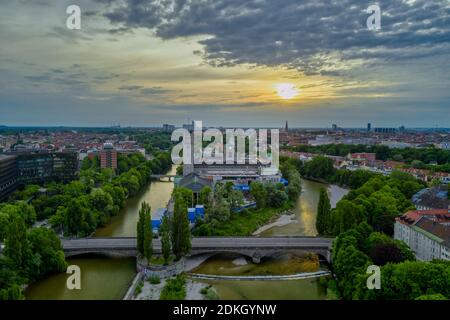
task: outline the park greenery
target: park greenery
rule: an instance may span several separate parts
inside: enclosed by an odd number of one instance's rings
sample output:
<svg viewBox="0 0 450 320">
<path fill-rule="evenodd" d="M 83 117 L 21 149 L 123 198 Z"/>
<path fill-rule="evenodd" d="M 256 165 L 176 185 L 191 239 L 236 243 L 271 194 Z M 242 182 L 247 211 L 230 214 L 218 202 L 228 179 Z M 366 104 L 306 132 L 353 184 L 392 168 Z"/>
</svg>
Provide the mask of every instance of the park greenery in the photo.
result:
<svg viewBox="0 0 450 320">
<path fill-rule="evenodd" d="M 416 261 L 413 253 L 404 242 L 392 239 L 395 217 L 415 208 L 410 200 L 413 195 L 424 187 L 423 183 L 408 174 L 396 171 L 387 176 L 359 171 L 336 170 L 332 166 L 331 160 L 325 157 L 317 157 L 306 163 L 297 165 L 298 170 L 311 177 L 330 182 L 347 181 L 341 185 L 357 186 L 338 202 L 335 208 L 331 209 L 326 189 L 321 189 L 318 205 L 316 225 L 318 233 L 322 235 L 335 236 L 332 253 L 332 267 L 336 278 L 327 285 L 340 299 L 433 299 L 450 298 L 450 263 L 440 261 L 426 262 Z M 381 290 L 368 290 L 366 283 L 369 275 L 365 272 L 370 265 L 381 266 Z"/>
<path fill-rule="evenodd" d="M 267 223 L 282 212 L 285 212 L 291 208 L 301 192 L 301 183 L 300 176 L 297 169 L 285 158 L 281 166 L 284 176 L 289 180 L 289 186 L 285 187 L 282 183 L 276 183 L 253 181 L 250 185 L 250 192 L 244 196 L 243 192 L 239 190 L 234 190 L 232 182 L 222 183 L 216 183 L 213 191 L 210 187 L 205 187 L 200 191 L 199 202 L 205 205 L 205 219 L 197 222 L 192 234 L 198 236 L 245 236 L 250 235 L 261 226 Z M 256 208 L 245 209 L 241 211 L 236 210 L 244 204 L 244 198 L 252 200 L 256 203 Z"/>
<path fill-rule="evenodd" d="M 169 279 L 166 281 L 165 285 L 162 290 L 160 296 L 160 300 L 184 300 L 184 299 L 186 295 L 186 280 L 184 276 L 182 275 L 178 275 L 177 277 Z"/>
<path fill-rule="evenodd" d="M 354 228 L 340 234 L 333 243 L 333 269 L 337 280 L 332 280 L 328 285 L 343 299 L 376 299 L 381 300 L 400 299 L 405 300 L 438 298 L 434 295 L 446 298 L 450 298 L 450 262 L 437 260 L 431 262 L 415 261 L 414 255 L 404 243 L 398 240 L 394 240 L 385 234 L 374 231 L 367 222 L 363 222 Z M 381 288 L 377 290 L 369 290 L 366 284 L 369 274 L 366 273 L 367 267 L 374 264 L 381 267 Z"/>
<path fill-rule="evenodd" d="M 45 228 L 35 228 L 29 229 L 18 209 L 16 212 L 8 214 L 8 218 L 6 230 L 3 236 L 5 247 L 4 251 L 0 257 L 0 300 L 8 300 L 25 299 L 22 290 L 22 285 L 39 280 L 49 274 L 63 272 L 67 266 L 59 239 L 53 231 Z"/>
<path fill-rule="evenodd" d="M 80 237 L 89 235 L 98 227 L 105 225 L 124 205 L 127 198 L 134 196 L 149 182 L 151 173 L 165 173 L 172 165 L 169 152 L 155 152 L 153 160 L 147 160 L 139 153 L 118 156 L 118 167 L 116 171 L 100 168 L 98 157 L 86 158 L 82 163 L 78 179 L 66 184 L 50 182 L 42 186 L 28 185 L 15 192 L 8 202 L 0 203 L 0 244 L 4 245 L 0 253 L 0 300 L 9 299 L 24 299 L 23 286 L 53 273 L 65 272 L 67 266 L 59 237 L 55 232 L 68 237 Z M 36 221 L 45 222 L 46 219 L 52 228 L 38 227 Z M 151 243 L 144 247 L 144 255 L 151 255 Z M 150 215 L 146 215 L 149 224 Z"/>
</svg>

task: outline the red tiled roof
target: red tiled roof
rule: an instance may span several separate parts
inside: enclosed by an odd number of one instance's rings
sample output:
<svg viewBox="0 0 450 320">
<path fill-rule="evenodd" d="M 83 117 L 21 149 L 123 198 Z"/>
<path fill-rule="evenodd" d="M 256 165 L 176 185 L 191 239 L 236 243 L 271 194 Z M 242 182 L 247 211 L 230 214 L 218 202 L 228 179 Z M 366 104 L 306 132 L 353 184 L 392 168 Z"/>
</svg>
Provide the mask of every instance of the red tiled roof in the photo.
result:
<svg viewBox="0 0 450 320">
<path fill-rule="evenodd" d="M 429 216 L 427 217 L 434 216 L 436 216 L 431 219 L 437 222 L 449 222 L 450 220 L 450 211 L 447 209 L 435 209 L 433 210 L 417 210 L 409 211 L 402 215 L 403 216 L 396 217 L 396 221 L 400 222 L 401 223 L 410 225 L 414 224 L 423 216 Z"/>
</svg>

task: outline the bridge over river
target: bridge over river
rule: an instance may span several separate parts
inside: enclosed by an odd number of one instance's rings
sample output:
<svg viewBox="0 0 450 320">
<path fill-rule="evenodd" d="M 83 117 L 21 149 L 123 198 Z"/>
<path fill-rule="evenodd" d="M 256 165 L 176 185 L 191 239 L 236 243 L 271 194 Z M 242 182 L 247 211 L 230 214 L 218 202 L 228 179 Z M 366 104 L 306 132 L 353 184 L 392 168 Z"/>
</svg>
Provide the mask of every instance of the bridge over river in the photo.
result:
<svg viewBox="0 0 450 320">
<path fill-rule="evenodd" d="M 309 252 L 318 254 L 331 263 L 331 256 L 332 238 L 308 237 L 194 237 L 192 241 L 191 255 L 218 253 L 235 253 L 250 257 L 255 263 L 259 263 L 261 258 L 280 253 L 305 253 Z M 62 244 L 66 257 L 71 256 L 89 253 L 105 254 L 123 256 L 136 256 L 136 237 L 118 237 L 116 238 L 88 238 L 68 240 L 62 240 Z M 161 253 L 161 243 L 159 239 L 153 239 L 153 253 Z"/>
</svg>

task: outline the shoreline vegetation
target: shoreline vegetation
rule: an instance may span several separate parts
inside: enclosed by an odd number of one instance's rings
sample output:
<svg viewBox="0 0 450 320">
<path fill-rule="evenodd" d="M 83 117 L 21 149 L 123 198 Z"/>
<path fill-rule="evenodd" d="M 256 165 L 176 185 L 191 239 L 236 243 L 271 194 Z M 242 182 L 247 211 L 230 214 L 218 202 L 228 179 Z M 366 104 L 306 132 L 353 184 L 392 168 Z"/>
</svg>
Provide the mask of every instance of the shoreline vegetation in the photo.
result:
<svg viewBox="0 0 450 320">
<path fill-rule="evenodd" d="M 346 300 L 385 300 L 402 299 L 406 300 L 423 299 L 450 299 L 450 265 L 448 261 L 436 260 L 430 262 L 416 261 L 414 253 L 403 241 L 393 239 L 395 218 L 407 211 L 416 209 L 410 199 L 413 195 L 426 186 L 423 182 L 406 173 L 394 170 L 389 176 L 360 170 L 352 171 L 334 168 L 332 159 L 326 157 L 318 156 L 304 163 L 296 159 L 290 159 L 304 176 L 312 176 L 334 183 L 351 186 L 351 191 L 332 208 L 326 192 L 322 190 L 318 206 L 317 229 L 320 234 L 334 236 L 332 255 L 332 269 L 336 279 L 328 281 L 327 288 L 333 291 L 338 298 Z M 368 290 L 367 279 L 371 274 L 366 271 L 371 264 L 380 267 L 382 285 L 380 290 Z"/>
<path fill-rule="evenodd" d="M 289 203 L 281 208 L 265 208 L 253 210 L 248 210 L 247 212 L 237 213 L 231 216 L 229 220 L 220 224 L 214 228 L 213 236 L 249 236 L 254 235 L 257 231 L 262 232 L 276 224 L 276 222 L 280 217 L 285 216 L 291 217 L 292 213 L 293 203 Z"/>
<path fill-rule="evenodd" d="M 118 155 L 117 170 L 100 168 L 99 157 L 87 158 L 82 163 L 79 178 L 68 183 L 48 182 L 41 186 L 31 184 L 16 192 L 5 202 L 0 203 L 0 243 L 5 244 L 0 257 L 0 300 L 12 300 L 25 299 L 24 290 L 27 286 L 52 274 L 65 272 L 67 265 L 58 235 L 65 237 L 83 237 L 92 235 L 97 228 L 108 223 L 113 216 L 117 215 L 127 199 L 137 194 L 150 180 L 151 173 L 165 172 L 171 168 L 170 152 L 155 151 L 155 158 L 148 160 L 139 152 L 128 155 Z M 38 221 L 47 221 L 51 228 L 34 222 Z M 152 147 L 147 143 L 146 149 Z"/>
</svg>

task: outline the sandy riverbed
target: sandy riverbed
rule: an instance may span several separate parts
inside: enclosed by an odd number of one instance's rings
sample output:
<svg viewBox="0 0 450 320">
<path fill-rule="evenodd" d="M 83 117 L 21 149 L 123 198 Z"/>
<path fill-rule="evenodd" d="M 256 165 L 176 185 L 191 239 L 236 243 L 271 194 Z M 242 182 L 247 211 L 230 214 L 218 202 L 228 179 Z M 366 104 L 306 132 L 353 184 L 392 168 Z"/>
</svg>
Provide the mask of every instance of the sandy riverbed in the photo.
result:
<svg viewBox="0 0 450 320">
<path fill-rule="evenodd" d="M 286 225 L 292 223 L 297 223 L 296 216 L 294 215 L 288 215 L 284 214 L 279 217 L 273 222 L 265 225 L 259 228 L 252 234 L 253 236 L 258 235 L 263 232 L 273 227 L 278 227 Z"/>
</svg>

